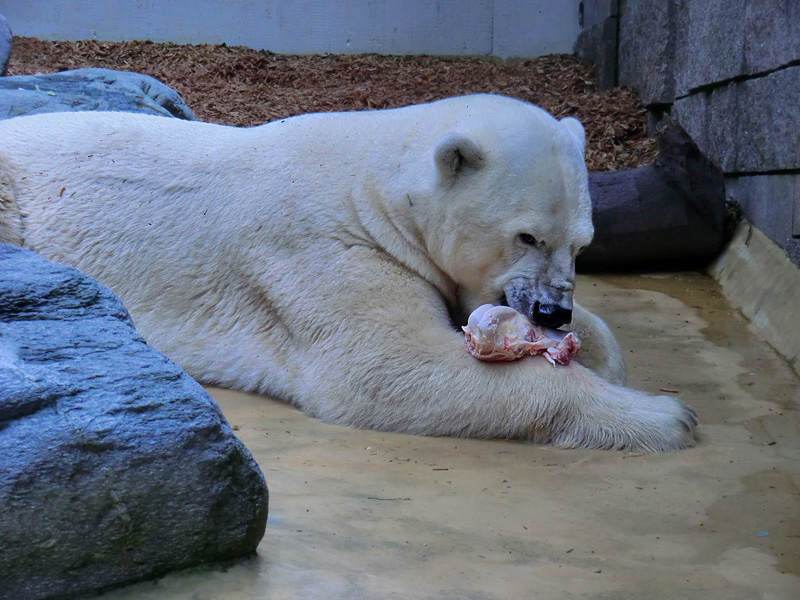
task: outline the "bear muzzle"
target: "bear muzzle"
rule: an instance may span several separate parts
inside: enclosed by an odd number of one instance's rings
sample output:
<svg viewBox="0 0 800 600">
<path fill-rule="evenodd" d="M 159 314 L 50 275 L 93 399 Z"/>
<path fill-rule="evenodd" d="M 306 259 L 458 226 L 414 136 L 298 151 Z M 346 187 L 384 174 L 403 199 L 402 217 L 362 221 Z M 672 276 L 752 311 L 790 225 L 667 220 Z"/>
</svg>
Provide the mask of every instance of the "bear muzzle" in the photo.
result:
<svg viewBox="0 0 800 600">
<path fill-rule="evenodd" d="M 530 321 L 549 328 L 556 329 L 571 322 L 572 318 L 572 285 L 542 285 L 528 278 L 520 277 L 512 280 L 505 286 L 501 304 L 507 305 L 526 316 Z"/>
</svg>

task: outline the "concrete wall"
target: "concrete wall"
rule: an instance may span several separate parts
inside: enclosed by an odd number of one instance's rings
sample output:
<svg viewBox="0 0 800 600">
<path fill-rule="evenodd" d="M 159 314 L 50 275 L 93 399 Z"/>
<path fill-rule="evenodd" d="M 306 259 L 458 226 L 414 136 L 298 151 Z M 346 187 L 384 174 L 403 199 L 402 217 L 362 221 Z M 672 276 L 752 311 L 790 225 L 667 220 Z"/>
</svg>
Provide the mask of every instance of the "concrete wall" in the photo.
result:
<svg viewBox="0 0 800 600">
<path fill-rule="evenodd" d="M 725 171 L 728 199 L 738 204 L 747 218 L 786 252 L 793 262 L 800 267 L 800 0 L 591 0 L 583 2 L 583 13 L 592 15 L 575 47 L 581 55 L 598 62 L 598 80 L 605 85 L 630 85 L 636 88 L 648 108 L 653 125 L 666 113 L 677 119 L 705 153 Z M 612 47 L 617 53 L 612 65 L 597 59 L 610 54 Z"/>
<path fill-rule="evenodd" d="M 182 43 L 225 43 L 284 53 L 366 53 L 403 54 L 523 56 L 528 57 L 561 52 L 571 53 L 579 31 L 579 0 L 162 0 L 0 0 L 0 12 L 6 16 L 15 34 L 51 40 L 99 39 L 109 41 L 144 39 Z"/>
</svg>

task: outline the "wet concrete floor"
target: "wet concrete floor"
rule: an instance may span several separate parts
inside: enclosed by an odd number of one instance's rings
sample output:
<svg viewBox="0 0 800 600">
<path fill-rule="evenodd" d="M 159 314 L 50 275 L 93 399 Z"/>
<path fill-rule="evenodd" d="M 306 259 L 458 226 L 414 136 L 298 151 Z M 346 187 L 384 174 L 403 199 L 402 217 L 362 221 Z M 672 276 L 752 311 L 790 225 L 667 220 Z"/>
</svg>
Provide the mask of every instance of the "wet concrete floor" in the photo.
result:
<svg viewBox="0 0 800 600">
<path fill-rule="evenodd" d="M 697 447 L 683 451 L 655 454 L 554 449 L 513 442 L 418 437 L 357 430 L 324 424 L 272 399 L 217 389 L 209 390 L 262 467 L 271 491 L 269 526 L 256 557 L 226 568 L 181 573 L 108 593 L 103 600 L 389 599 L 652 599 L 797 600 L 800 596 L 800 382 L 782 359 L 752 333 L 746 320 L 733 310 L 710 277 L 698 273 L 647 276 L 580 277 L 578 295 L 586 306 L 604 316 L 617 334 L 628 358 L 629 386 L 654 393 L 678 395 L 697 410 L 701 422 Z"/>
</svg>

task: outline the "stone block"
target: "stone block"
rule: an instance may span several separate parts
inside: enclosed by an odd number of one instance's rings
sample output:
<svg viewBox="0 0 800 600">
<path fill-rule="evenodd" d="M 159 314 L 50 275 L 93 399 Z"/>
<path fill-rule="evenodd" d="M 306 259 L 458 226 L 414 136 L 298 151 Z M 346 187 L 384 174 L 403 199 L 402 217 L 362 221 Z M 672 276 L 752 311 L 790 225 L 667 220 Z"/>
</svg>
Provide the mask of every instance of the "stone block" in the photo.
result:
<svg viewBox="0 0 800 600">
<path fill-rule="evenodd" d="M 620 85 L 630 85 L 636 88 L 646 105 L 671 103 L 674 99 L 714 84 L 770 72 L 800 61 L 800 3 L 781 0 L 685 0 L 681 2 L 666 2 L 662 0 L 619 0 L 619 55 L 618 80 Z"/>
<path fill-rule="evenodd" d="M 745 48 L 744 53 L 746 64 L 745 70 L 749 75 L 775 69 L 800 60 L 800 3 L 795 0 L 760 0 L 747 2 Z"/>
<path fill-rule="evenodd" d="M 747 0 L 687 0 L 680 8 L 681 13 L 680 26 L 683 39 L 676 49 L 676 96 L 686 95 L 693 88 L 732 78 L 741 73 L 741 69 L 744 64 L 744 25 Z"/>
<path fill-rule="evenodd" d="M 674 2 L 666 2 L 662 0 L 620 0 L 619 13 L 618 84 L 634 87 L 645 105 L 656 105 L 671 104 L 675 96 L 674 82 L 675 60 L 674 56 L 676 33 L 675 13 L 677 9 Z"/>
<path fill-rule="evenodd" d="M 800 129 L 800 105 L 797 101 L 797 94 L 800 89 L 800 65 L 777 71 L 756 79 L 728 83 L 710 90 L 697 92 L 676 101 L 673 113 L 704 153 L 719 164 L 727 174 L 800 169 L 800 146 L 797 142 Z"/>
<path fill-rule="evenodd" d="M 676 47 L 676 96 L 683 96 L 698 88 L 734 78 L 768 72 L 800 60 L 800 2 L 779 0 L 687 0 L 679 9 L 682 40 Z"/>
<path fill-rule="evenodd" d="M 726 177 L 726 195 L 729 202 L 736 203 L 741 209 L 743 215 L 754 225 L 782 249 L 796 265 L 800 266 L 800 174 L 788 173 L 784 174 L 769 174 Z"/>
<path fill-rule="evenodd" d="M 580 25 L 582 29 L 587 29 L 604 22 L 609 18 L 616 18 L 619 14 L 619 0 L 584 0 L 579 3 L 579 11 Z"/>
<path fill-rule="evenodd" d="M 617 85 L 618 16 L 619 12 L 618 0 L 586 0 L 579 3 L 579 21 L 582 30 L 577 39 L 574 50 L 575 54 L 580 58 L 593 64 L 595 68 L 595 78 L 598 89 L 605 90 Z"/>
<path fill-rule="evenodd" d="M 49 262 L 30 251 L 0 243 L 0 544 L 0 600 L 39 600 L 85 596 L 107 588 L 199 564 L 253 554 L 264 532 L 267 518 L 267 490 L 262 473 L 246 448 L 235 436 L 213 399 L 175 364 L 148 345 L 136 332 L 124 306 L 111 291 L 71 268 Z"/>
<path fill-rule="evenodd" d="M 616 16 L 604 20 L 583 30 L 579 36 L 575 46 L 575 54 L 580 58 L 594 64 L 596 84 L 599 90 L 610 89 L 616 85 L 617 77 L 617 36 L 618 32 Z"/>
<path fill-rule="evenodd" d="M 792 229 L 792 237 L 800 243 L 800 180 L 796 180 L 794 184 L 792 196 L 791 195 L 793 206 Z M 800 178 L 797 174 L 792 176 L 796 178 Z M 800 261 L 798 261 L 799 265 Z"/>
</svg>

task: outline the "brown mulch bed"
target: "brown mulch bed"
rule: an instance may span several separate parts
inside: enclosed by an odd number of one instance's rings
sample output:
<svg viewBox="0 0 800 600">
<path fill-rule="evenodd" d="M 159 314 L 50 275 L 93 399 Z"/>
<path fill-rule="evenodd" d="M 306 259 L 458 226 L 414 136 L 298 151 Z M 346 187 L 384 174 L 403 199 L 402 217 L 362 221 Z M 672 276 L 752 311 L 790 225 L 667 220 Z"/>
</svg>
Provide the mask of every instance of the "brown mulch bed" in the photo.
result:
<svg viewBox="0 0 800 600">
<path fill-rule="evenodd" d="M 73 42 L 49 42 L 32 38 L 14 37 L 8 75 L 48 73 L 91 66 L 148 74 L 160 80 L 179 92 L 198 119 L 227 125 L 249 126 L 308 112 L 391 108 L 463 94 L 482 92 L 503 94 L 539 105 L 557 117 L 574 116 L 582 121 L 587 131 L 587 167 L 596 171 L 634 167 L 651 162 L 655 154 L 653 140 L 646 137 L 645 109 L 632 89 L 620 88 L 601 93 L 596 90 L 590 66 L 569 55 L 553 55 L 527 60 L 501 63 L 479 58 L 445 58 L 425 56 L 339 55 L 292 56 L 223 45 L 179 45 L 144 41 L 113 43 L 90 40 Z"/>
</svg>

